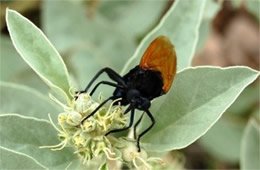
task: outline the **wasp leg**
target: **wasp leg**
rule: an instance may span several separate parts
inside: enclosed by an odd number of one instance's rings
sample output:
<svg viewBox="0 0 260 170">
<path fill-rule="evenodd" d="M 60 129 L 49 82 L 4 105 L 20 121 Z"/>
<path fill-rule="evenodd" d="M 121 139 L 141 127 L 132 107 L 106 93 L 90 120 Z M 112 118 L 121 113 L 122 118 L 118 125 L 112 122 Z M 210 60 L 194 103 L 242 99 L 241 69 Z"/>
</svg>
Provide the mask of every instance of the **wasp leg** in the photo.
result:
<svg viewBox="0 0 260 170">
<path fill-rule="evenodd" d="M 122 131 L 129 129 L 133 124 L 134 120 L 134 108 L 133 110 L 131 106 L 129 106 L 126 110 L 124 114 L 128 113 L 131 109 L 130 121 L 128 126 L 121 129 L 118 129 L 112 130 L 106 133 L 105 136 L 109 135 L 108 134 Z"/>
<path fill-rule="evenodd" d="M 138 152 L 142 151 L 141 150 L 140 145 L 140 141 L 141 137 L 145 134 L 152 128 L 155 123 L 155 120 L 149 110 L 147 110 L 145 111 L 151 120 L 152 122 L 152 124 L 138 136 L 137 141 Z"/>
<path fill-rule="evenodd" d="M 144 115 L 144 112 L 134 126 L 134 139 L 136 139 L 136 131 L 137 127 L 140 123 Z"/>
<path fill-rule="evenodd" d="M 106 68 L 101 69 L 93 78 L 89 83 L 86 88 L 82 91 L 80 91 L 80 93 L 84 93 L 88 91 L 88 90 L 97 78 L 104 72 L 106 72 L 109 77 L 114 81 L 121 85 L 126 86 L 125 83 L 125 82 L 121 76 L 113 70 L 110 68 L 106 67 Z"/>
<path fill-rule="evenodd" d="M 97 84 L 95 86 L 90 93 L 90 96 L 92 96 L 96 89 L 97 89 L 99 85 L 104 84 L 115 87 L 120 88 L 125 88 L 121 85 L 106 81 L 102 81 Z"/>
<path fill-rule="evenodd" d="M 114 99 L 114 96 L 112 96 L 110 97 L 105 100 L 96 108 L 95 109 L 92 113 L 85 117 L 81 120 L 81 124 L 83 124 L 85 120 L 92 116 L 106 103 L 110 100 Z"/>
</svg>

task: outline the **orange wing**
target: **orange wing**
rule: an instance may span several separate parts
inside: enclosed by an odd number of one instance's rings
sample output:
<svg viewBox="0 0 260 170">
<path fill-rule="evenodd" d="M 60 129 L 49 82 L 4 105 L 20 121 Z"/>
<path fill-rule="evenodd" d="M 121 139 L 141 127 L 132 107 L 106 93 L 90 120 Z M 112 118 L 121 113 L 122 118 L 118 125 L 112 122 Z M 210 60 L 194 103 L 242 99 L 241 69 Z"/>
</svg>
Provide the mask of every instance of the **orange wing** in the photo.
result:
<svg viewBox="0 0 260 170">
<path fill-rule="evenodd" d="M 139 65 L 140 67 L 146 70 L 151 70 L 158 71 L 161 73 L 163 81 L 163 90 L 166 94 L 167 93 L 171 87 L 174 78 L 176 73 L 176 65 L 177 63 L 176 58 L 176 54 L 174 48 L 174 47 L 168 38 L 164 36 L 160 36 L 155 39 L 152 42 L 147 49 L 142 57 L 142 58 Z"/>
</svg>

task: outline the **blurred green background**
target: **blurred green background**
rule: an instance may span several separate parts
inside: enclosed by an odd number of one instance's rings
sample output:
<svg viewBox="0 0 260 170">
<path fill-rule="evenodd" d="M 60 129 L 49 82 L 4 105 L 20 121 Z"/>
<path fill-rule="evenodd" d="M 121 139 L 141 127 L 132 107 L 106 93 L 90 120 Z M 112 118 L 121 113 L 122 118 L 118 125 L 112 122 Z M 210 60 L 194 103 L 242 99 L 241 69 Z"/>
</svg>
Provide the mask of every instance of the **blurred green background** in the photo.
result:
<svg viewBox="0 0 260 170">
<path fill-rule="evenodd" d="M 6 7 L 16 10 L 40 27 L 64 59 L 76 89 L 83 89 L 97 71 L 104 67 L 110 67 L 120 72 L 126 62 L 133 54 L 141 39 L 158 24 L 161 18 L 175 1 L 173 0 L 166 1 L 144 0 L 136 1 L 132 0 L 104 1 L 106 0 L 76 1 L 71 0 L 61 1 L 52 0 L 40 1 L 33 0 L 29 1 L 12 0 L 8 1 L 1 1 L 1 19 L 0 26 L 1 30 L 0 43 L 0 80 L 29 86 L 36 89 L 44 94 L 48 91 L 47 87 L 18 54 L 11 43 L 5 23 L 5 11 Z M 259 34 L 259 0 L 233 0 L 226 1 L 208 0 L 205 13 L 200 28 L 200 35 L 195 55 L 193 61 L 193 66 L 202 65 L 228 66 L 243 65 L 259 70 L 259 49 L 260 45 Z M 240 149 L 243 133 L 249 118 L 253 117 L 260 122 L 259 109 L 259 79 L 245 90 L 219 121 L 198 141 L 184 149 L 167 154 L 165 159 L 169 162 L 177 159 L 188 169 L 239 169 Z M 105 96 L 110 93 L 112 89 L 106 88 L 100 89 Z"/>
</svg>

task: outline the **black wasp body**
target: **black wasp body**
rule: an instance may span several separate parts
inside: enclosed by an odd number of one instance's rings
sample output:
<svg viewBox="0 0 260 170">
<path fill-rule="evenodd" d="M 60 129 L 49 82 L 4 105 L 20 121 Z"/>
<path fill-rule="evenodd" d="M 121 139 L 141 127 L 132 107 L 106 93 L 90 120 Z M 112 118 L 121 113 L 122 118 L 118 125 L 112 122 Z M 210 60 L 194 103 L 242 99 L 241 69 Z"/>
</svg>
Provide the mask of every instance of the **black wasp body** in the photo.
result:
<svg viewBox="0 0 260 170">
<path fill-rule="evenodd" d="M 145 110 L 149 109 L 151 100 L 163 94 L 162 88 L 163 86 L 162 78 L 160 72 L 157 72 L 149 70 L 145 70 L 138 66 L 136 66 L 136 67 L 128 72 L 123 78 L 126 84 L 126 88 L 124 89 L 120 88 L 116 88 L 116 89 L 113 94 L 116 98 L 121 98 L 123 99 L 119 102 L 123 105 L 127 105 L 130 104 L 135 106 L 137 109 L 146 111 Z"/>
<path fill-rule="evenodd" d="M 153 123 L 144 131 L 139 135 L 137 139 L 137 143 L 138 151 L 140 151 L 140 141 L 141 137 L 151 129 L 155 122 L 153 117 L 149 110 L 151 104 L 151 100 L 155 98 L 164 94 L 164 91 L 162 90 L 163 84 L 162 78 L 160 72 L 149 70 L 143 70 L 140 66 L 136 66 L 136 67 L 129 71 L 126 75 L 122 77 L 110 68 L 105 68 L 99 71 L 89 84 L 84 91 L 80 91 L 81 94 L 87 92 L 90 87 L 99 76 L 105 71 L 109 77 L 117 83 L 114 83 L 106 81 L 102 81 L 97 84 L 90 93 L 91 97 L 100 84 L 104 84 L 116 87 L 115 92 L 114 90 L 113 95 L 104 101 L 89 115 L 82 120 L 82 123 L 87 119 L 95 114 L 104 104 L 110 100 L 115 100 L 120 98 L 122 99 L 114 104 L 119 103 L 124 106 L 129 105 L 127 109 L 125 110 L 124 114 L 127 114 L 130 110 L 131 112 L 129 125 L 122 129 L 116 129 L 111 131 L 105 134 L 107 135 L 111 133 L 117 132 L 125 130 L 129 128 L 133 125 L 134 119 L 134 110 L 136 109 L 141 110 L 147 113 Z M 136 139 L 136 128 L 142 119 L 143 115 L 142 115 L 135 125 L 134 128 L 134 136 Z"/>
</svg>

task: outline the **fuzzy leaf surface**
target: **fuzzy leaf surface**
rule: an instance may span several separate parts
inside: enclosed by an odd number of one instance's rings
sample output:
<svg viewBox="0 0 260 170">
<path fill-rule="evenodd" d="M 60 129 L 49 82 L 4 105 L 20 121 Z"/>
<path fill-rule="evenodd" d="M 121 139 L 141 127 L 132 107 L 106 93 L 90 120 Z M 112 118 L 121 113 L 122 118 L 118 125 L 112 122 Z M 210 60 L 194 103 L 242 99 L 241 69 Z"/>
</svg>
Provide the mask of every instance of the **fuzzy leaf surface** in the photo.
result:
<svg viewBox="0 0 260 170">
<path fill-rule="evenodd" d="M 40 169 L 48 169 L 42 165 L 34 159 L 31 157 L 25 154 L 14 151 L 0 146 L 1 159 L 0 160 L 0 169 Z"/>
<path fill-rule="evenodd" d="M 24 86 L 12 83 L 2 82 L 0 82 L 0 95 L 2 99 L 0 101 L 1 108 L 0 109 L 0 113 L 21 113 L 25 116 L 33 117 L 41 119 L 45 119 L 48 120 L 48 114 L 49 112 L 52 116 L 55 121 L 58 117 L 58 113 L 62 112 L 61 111 L 61 107 L 58 106 L 46 96 L 31 88 Z"/>
<path fill-rule="evenodd" d="M 36 160 L 41 164 L 49 168 L 54 169 L 60 168 L 63 169 L 72 161 L 74 160 L 76 156 L 71 148 L 66 148 L 60 151 L 52 151 L 49 149 L 39 149 L 40 146 L 46 146 L 55 145 L 61 142 L 58 139 L 57 132 L 48 121 L 29 117 L 22 116 L 17 114 L 0 114 L 0 135 L 1 141 L 0 146 L 22 153 L 34 158 Z"/>
<path fill-rule="evenodd" d="M 152 103 L 152 108 L 150 109 L 154 116 L 156 121 L 155 125 L 149 133 L 145 135 L 142 140 L 143 146 L 147 148 L 150 151 L 171 151 L 169 150 L 184 148 L 196 140 L 208 131 L 211 126 L 218 120 L 225 111 L 235 100 L 244 89 L 258 77 L 260 73 L 247 67 L 230 67 L 226 68 L 214 67 L 196 67 L 192 68 L 186 69 L 178 74 L 177 75 L 174 81 L 173 86 L 167 95 L 161 97 Z M 147 128 L 151 121 L 147 120 L 143 126 Z"/>
<path fill-rule="evenodd" d="M 16 49 L 21 56 L 32 69 L 41 77 L 43 81 L 55 91 L 59 93 L 63 98 L 67 99 L 69 95 L 69 81 L 68 72 L 66 67 L 61 57 L 54 47 L 40 29 L 36 27 L 33 23 L 14 10 L 9 10 L 8 8 L 7 12 L 6 19 L 9 32 L 13 43 Z"/>
</svg>

